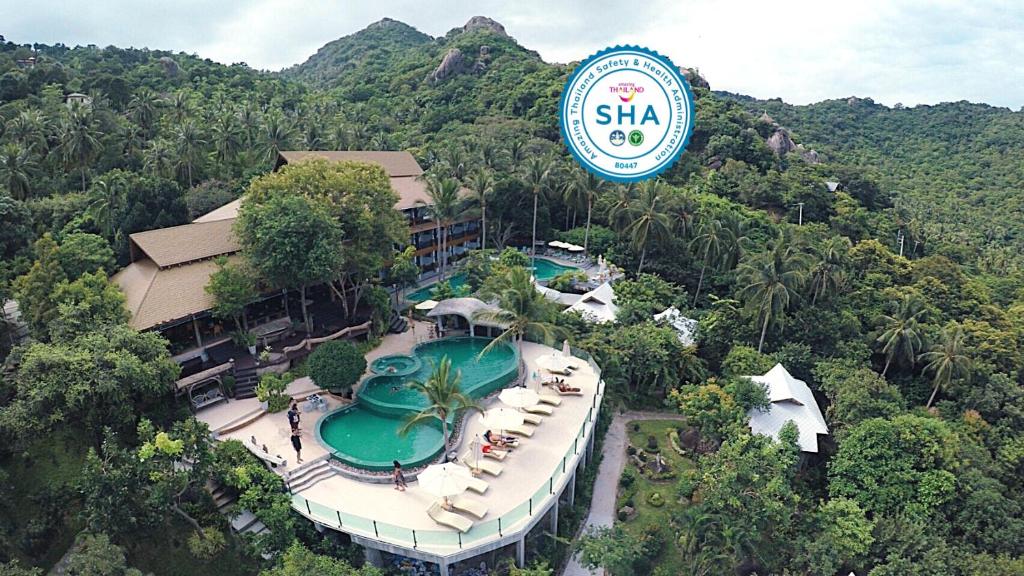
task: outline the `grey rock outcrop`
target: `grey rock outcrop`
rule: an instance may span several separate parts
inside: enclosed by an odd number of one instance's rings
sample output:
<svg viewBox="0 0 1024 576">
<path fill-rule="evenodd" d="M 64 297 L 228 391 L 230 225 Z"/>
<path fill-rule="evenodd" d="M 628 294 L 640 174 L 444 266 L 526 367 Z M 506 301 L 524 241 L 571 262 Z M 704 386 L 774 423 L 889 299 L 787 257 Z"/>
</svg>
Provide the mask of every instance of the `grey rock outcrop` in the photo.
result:
<svg viewBox="0 0 1024 576">
<path fill-rule="evenodd" d="M 447 52 L 438 66 L 430 75 L 429 79 L 434 82 L 439 82 L 466 71 L 466 60 L 461 51 L 457 48 L 452 48 Z"/>
<path fill-rule="evenodd" d="M 683 67 L 679 67 L 679 72 L 685 76 L 692 87 L 697 87 L 710 90 L 710 86 L 706 79 L 695 69 Z"/>
<path fill-rule="evenodd" d="M 820 155 L 815 150 L 811 149 L 809 150 L 802 150 L 800 154 L 803 160 L 811 164 L 817 164 L 821 162 Z"/>
<path fill-rule="evenodd" d="M 767 146 L 775 152 L 778 156 L 782 156 L 796 149 L 796 145 L 788 132 L 785 128 L 777 128 L 773 134 L 767 140 Z"/>
<path fill-rule="evenodd" d="M 180 68 L 175 60 L 167 56 L 163 56 L 158 59 L 158 61 L 163 68 L 164 72 L 167 77 L 175 77 L 180 73 Z"/>
<path fill-rule="evenodd" d="M 472 16 L 469 20 L 462 28 L 464 32 L 470 32 L 478 30 L 487 30 L 503 36 L 508 36 L 502 24 L 490 18 L 482 16 Z"/>
</svg>

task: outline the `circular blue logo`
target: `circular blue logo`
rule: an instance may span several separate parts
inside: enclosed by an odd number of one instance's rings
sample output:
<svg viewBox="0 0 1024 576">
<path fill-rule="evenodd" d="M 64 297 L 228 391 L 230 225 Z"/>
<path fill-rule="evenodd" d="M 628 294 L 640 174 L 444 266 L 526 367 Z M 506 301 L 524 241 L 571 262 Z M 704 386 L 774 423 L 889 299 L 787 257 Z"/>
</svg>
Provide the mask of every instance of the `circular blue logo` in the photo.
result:
<svg viewBox="0 0 1024 576">
<path fill-rule="evenodd" d="M 604 179 L 620 182 L 636 182 L 655 177 L 676 162 L 688 143 L 694 124 L 694 99 L 688 82 L 669 59 L 645 48 L 634 46 L 616 46 L 596 53 L 579 64 L 565 86 L 560 103 L 560 126 L 563 139 L 570 152 L 585 169 Z"/>
</svg>

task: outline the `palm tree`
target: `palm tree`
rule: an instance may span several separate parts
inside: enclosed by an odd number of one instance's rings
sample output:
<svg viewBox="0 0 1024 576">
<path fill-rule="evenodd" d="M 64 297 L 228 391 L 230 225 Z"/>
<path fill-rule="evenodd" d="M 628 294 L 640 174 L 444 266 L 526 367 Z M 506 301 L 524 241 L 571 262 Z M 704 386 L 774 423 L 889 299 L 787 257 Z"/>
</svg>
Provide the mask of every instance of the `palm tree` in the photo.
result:
<svg viewBox="0 0 1024 576">
<path fill-rule="evenodd" d="M 691 248 L 701 253 L 702 265 L 698 285 L 694 296 L 693 305 L 696 306 L 702 286 L 706 268 L 714 263 L 718 263 L 725 251 L 726 245 L 730 242 L 731 231 L 718 219 L 708 218 L 701 221 L 698 227 L 696 236 L 691 242 Z"/>
<path fill-rule="evenodd" d="M 589 233 L 591 228 L 593 204 L 597 195 L 605 191 L 608 187 L 608 182 L 585 170 L 575 169 L 566 191 L 567 195 L 571 197 L 573 204 L 585 203 L 587 211 L 584 244 L 584 254 L 588 254 L 589 242 Z"/>
<path fill-rule="evenodd" d="M 565 334 L 564 330 L 551 322 L 553 315 L 551 304 L 534 286 L 530 272 L 520 267 L 515 267 L 508 270 L 504 279 L 499 284 L 501 289 L 493 294 L 484 294 L 484 296 L 496 298 L 499 308 L 495 310 L 480 310 L 474 316 L 474 321 L 484 321 L 504 327 L 504 331 L 481 351 L 481 355 L 488 353 L 501 342 L 514 342 L 522 359 L 522 344 L 525 336 L 549 344 Z"/>
<path fill-rule="evenodd" d="M 115 170 L 101 176 L 95 180 L 89 190 L 89 203 L 86 210 L 107 238 L 113 238 L 115 218 L 125 201 L 127 183 L 121 171 Z"/>
<path fill-rule="evenodd" d="M 640 185 L 640 196 L 637 200 L 633 211 L 636 215 L 635 220 L 623 231 L 630 236 L 633 250 L 641 250 L 641 256 L 637 271 L 638 276 L 643 267 L 648 246 L 652 241 L 656 244 L 661 243 L 671 236 L 671 223 L 668 215 L 663 212 L 660 205 L 666 187 L 659 180 L 648 180 Z"/>
<path fill-rule="evenodd" d="M 211 133 L 215 159 L 221 164 L 226 164 L 233 161 L 241 150 L 243 133 L 239 126 L 239 122 L 236 116 L 224 113 L 218 116 L 211 128 Z"/>
<path fill-rule="evenodd" d="M 462 203 L 459 197 L 459 182 L 453 178 L 443 178 L 432 174 L 426 177 L 426 191 L 430 200 L 429 204 L 423 202 L 419 204 L 427 206 L 434 219 L 438 237 L 440 250 L 439 257 L 440 280 L 444 281 L 447 261 L 447 231 L 452 222 L 458 217 L 462 209 Z"/>
<path fill-rule="evenodd" d="M 40 110 L 30 109 L 21 112 L 6 123 L 5 130 L 6 137 L 20 144 L 24 147 L 45 155 L 48 127 L 46 118 Z"/>
<path fill-rule="evenodd" d="M 882 344 L 882 351 L 886 357 L 886 362 L 881 375 L 885 376 L 894 359 L 904 359 L 913 367 L 916 358 L 922 347 L 922 340 L 920 334 L 920 323 L 926 313 L 923 303 L 915 294 L 905 294 L 895 307 L 894 315 L 884 315 L 880 318 L 885 329 L 875 342 Z"/>
<path fill-rule="evenodd" d="M 427 399 L 427 406 L 407 419 L 399 431 L 399 435 L 405 435 L 415 426 L 421 422 L 437 419 L 441 422 L 446 457 L 451 448 L 449 434 L 449 419 L 461 410 L 469 409 L 480 410 L 480 406 L 460 390 L 461 375 L 459 371 L 452 372 L 450 359 L 444 355 L 438 364 L 433 365 L 431 373 L 425 382 L 412 381 L 407 386 L 424 394 Z"/>
<path fill-rule="evenodd" d="M 531 266 L 534 266 L 536 242 L 537 238 L 537 217 L 539 197 L 544 190 L 548 185 L 554 165 L 550 158 L 534 156 L 527 160 L 524 170 L 524 176 L 526 184 L 531 188 L 533 195 L 532 243 L 530 251 L 531 257 Z"/>
<path fill-rule="evenodd" d="M 794 250 L 783 237 L 778 237 L 767 251 L 751 255 L 740 264 L 739 275 L 744 284 L 739 293 L 746 301 L 748 306 L 756 311 L 757 317 L 762 324 L 758 352 L 762 352 L 768 326 L 788 310 L 793 301 L 799 298 L 799 292 L 807 278 L 807 259 L 805 255 Z"/>
<path fill-rule="evenodd" d="M 516 139 L 509 142 L 508 147 L 508 154 L 513 170 L 517 167 L 519 163 L 525 159 L 526 155 L 526 148 L 525 143 L 521 140 Z"/>
<path fill-rule="evenodd" d="M 721 219 L 724 228 L 728 230 L 720 264 L 722 270 L 731 270 L 736 267 L 744 255 L 744 249 L 749 239 L 746 234 L 748 221 L 744 218 L 729 211 Z"/>
<path fill-rule="evenodd" d="M 165 139 L 160 138 L 150 142 L 149 147 L 145 149 L 144 156 L 144 168 L 150 172 L 160 176 L 167 177 L 173 172 L 174 160 L 174 155 L 171 144 Z"/>
<path fill-rule="evenodd" d="M 945 329 L 942 333 L 942 341 L 921 355 L 921 360 L 927 362 L 924 368 L 925 372 L 932 373 L 934 386 L 933 391 L 925 407 L 930 408 L 940 388 L 948 387 L 955 380 L 970 380 L 972 365 L 971 359 L 965 354 L 964 335 L 963 329 L 959 326 L 954 329 Z"/>
<path fill-rule="evenodd" d="M 471 201 L 480 206 L 481 212 L 481 226 L 482 230 L 481 245 L 481 249 L 486 249 L 487 217 L 487 202 L 489 197 L 493 191 L 493 179 L 489 170 L 485 167 L 481 167 L 471 173 L 468 179 L 468 188 L 472 194 Z"/>
<path fill-rule="evenodd" d="M 462 181 L 466 175 L 468 168 L 467 160 L 464 149 L 461 146 L 451 145 L 445 149 L 441 159 L 447 167 L 450 176 Z"/>
<path fill-rule="evenodd" d="M 193 170 L 201 163 L 204 156 L 204 147 L 206 143 L 202 136 L 198 127 L 194 121 L 186 120 L 177 127 L 174 136 L 174 145 L 176 157 L 176 165 L 186 178 L 189 187 L 193 186 Z"/>
<path fill-rule="evenodd" d="M 138 90 L 129 101 L 127 107 L 131 119 L 148 132 L 149 134 L 156 122 L 158 108 L 160 101 L 159 96 L 149 88 L 143 87 Z"/>
<path fill-rule="evenodd" d="M 608 211 L 608 220 L 611 227 L 617 234 L 622 234 L 633 220 L 634 214 L 635 186 L 633 182 L 628 184 L 617 186 L 614 200 Z"/>
<path fill-rule="evenodd" d="M 21 146 L 14 142 L 10 142 L 0 147 L 0 183 L 7 188 L 14 199 L 24 200 L 29 196 L 31 189 L 31 175 L 37 165 L 31 156 L 29 148 Z"/>
<path fill-rule="evenodd" d="M 189 97 L 189 93 L 185 90 L 178 90 L 167 100 L 170 117 L 174 124 L 178 124 L 185 121 L 191 115 L 192 109 L 192 104 Z"/>
<path fill-rule="evenodd" d="M 501 161 L 501 150 L 494 140 L 488 139 L 479 144 L 479 154 L 483 167 L 493 171 L 498 169 Z"/>
<path fill-rule="evenodd" d="M 102 151 L 102 146 L 100 139 L 103 135 L 99 128 L 98 123 L 89 109 L 75 105 L 61 121 L 59 128 L 59 142 L 58 149 L 65 164 L 69 170 L 74 167 L 81 169 L 81 180 L 82 192 L 86 192 L 86 174 L 90 161 Z"/>
<path fill-rule="evenodd" d="M 827 293 L 837 291 L 841 288 L 845 277 L 844 272 L 846 257 L 851 246 L 851 242 L 847 237 L 835 236 L 828 239 L 815 250 L 815 260 L 811 272 L 810 288 L 812 293 L 812 306 L 819 297 L 824 297 Z"/>
<path fill-rule="evenodd" d="M 266 115 L 264 119 L 264 130 L 263 153 L 265 161 L 274 161 L 280 151 L 290 149 L 293 143 L 295 132 L 294 128 L 290 120 L 280 113 L 272 113 Z"/>
</svg>

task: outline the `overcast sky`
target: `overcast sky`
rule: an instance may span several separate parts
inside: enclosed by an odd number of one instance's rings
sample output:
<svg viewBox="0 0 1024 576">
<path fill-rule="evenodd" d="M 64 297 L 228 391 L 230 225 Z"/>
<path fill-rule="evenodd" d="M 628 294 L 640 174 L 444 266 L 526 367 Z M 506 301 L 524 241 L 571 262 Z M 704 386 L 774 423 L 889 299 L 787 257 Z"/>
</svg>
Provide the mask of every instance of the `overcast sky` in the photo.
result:
<svg viewBox="0 0 1024 576">
<path fill-rule="evenodd" d="M 225 63 L 243 62 L 260 69 L 276 70 L 301 62 L 327 41 L 354 32 L 385 16 L 400 20 L 436 37 L 479 13 L 497 19 L 521 44 L 539 52 L 546 61 L 575 61 L 611 44 L 630 43 L 646 46 L 670 56 L 677 65 L 698 67 L 714 88 L 801 104 L 855 95 L 891 105 L 967 100 L 1020 109 L 1024 103 L 1024 2 L 1017 0 L 813 0 L 617 0 L 587 0 L 564 2 L 553 0 L 375 0 L 371 1 L 331 0 L 34 0 L 28 3 L 0 0 L 0 33 L 12 41 L 145 47 L 190 52 Z"/>
</svg>

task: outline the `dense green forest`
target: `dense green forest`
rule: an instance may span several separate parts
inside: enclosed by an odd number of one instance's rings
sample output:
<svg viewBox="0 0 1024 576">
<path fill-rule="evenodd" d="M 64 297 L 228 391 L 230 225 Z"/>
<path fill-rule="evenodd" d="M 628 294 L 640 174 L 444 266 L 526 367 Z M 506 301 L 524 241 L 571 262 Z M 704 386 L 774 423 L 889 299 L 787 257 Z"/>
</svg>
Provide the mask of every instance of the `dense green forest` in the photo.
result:
<svg viewBox="0 0 1024 576">
<path fill-rule="evenodd" d="M 465 265 L 471 290 L 496 299 L 520 321 L 570 338 L 595 356 L 609 385 L 609 405 L 674 411 L 685 415 L 693 468 L 668 484 L 663 523 L 639 540 L 619 529 L 582 538 L 583 556 L 621 576 L 636 574 L 742 574 L 978 576 L 1024 574 L 1024 279 L 1020 266 L 1020 189 L 1024 154 L 1021 112 L 962 103 L 889 109 L 860 98 L 801 107 L 710 92 L 693 72 L 697 127 L 686 154 L 660 181 L 620 187 L 583 174 L 558 141 L 556 103 L 571 66 L 545 63 L 486 19 L 433 38 L 389 19 L 327 45 L 305 63 L 274 75 L 167 51 L 0 43 L 0 297 L 17 299 L 32 337 L 6 354 L 0 385 L 0 561 L 1 574 L 35 574 L 31 566 L 49 568 L 84 528 L 80 562 L 105 563 L 104 574 L 177 573 L 376 574 L 347 564 L 358 552 L 321 535 L 291 513 L 279 480 L 230 443 L 215 445 L 166 391 L 177 372 L 160 337 L 127 328 L 122 296 L 104 277 L 127 262 L 128 233 L 183 223 L 250 190 L 263 190 L 277 150 L 410 149 L 430 175 L 433 190 L 458 181 L 473 191 L 478 209 L 486 205 L 489 250 L 530 243 L 535 197 L 538 238 L 584 243 L 629 273 L 617 288 L 619 324 L 595 326 L 552 309 L 523 279 L 522 262 L 471 255 Z M 741 376 L 767 372 L 777 361 L 813 388 L 831 430 L 817 455 L 800 455 L 790 433 L 779 442 L 749 434 L 746 411 L 766 404 L 763 392 Z M 209 476 L 238 490 L 274 536 L 237 542 L 201 487 Z M 685 346 L 651 316 L 672 304 L 700 322 L 696 346 Z M 336 235 L 343 231 L 321 199 L 288 196 L 278 202 Z M 803 148 L 778 147 L 783 126 Z M 275 202 L 254 213 L 273 223 Z M 373 257 L 391 261 L 390 247 L 379 247 Z M 184 471 L 174 465 L 184 455 L 195 465 Z M 327 276 L 346 263 L 330 261 Z"/>
</svg>

